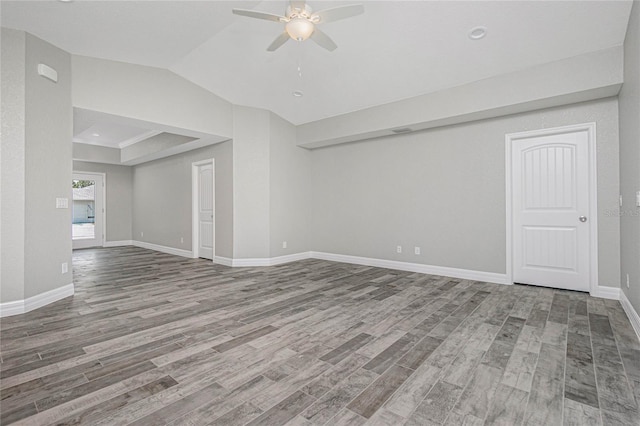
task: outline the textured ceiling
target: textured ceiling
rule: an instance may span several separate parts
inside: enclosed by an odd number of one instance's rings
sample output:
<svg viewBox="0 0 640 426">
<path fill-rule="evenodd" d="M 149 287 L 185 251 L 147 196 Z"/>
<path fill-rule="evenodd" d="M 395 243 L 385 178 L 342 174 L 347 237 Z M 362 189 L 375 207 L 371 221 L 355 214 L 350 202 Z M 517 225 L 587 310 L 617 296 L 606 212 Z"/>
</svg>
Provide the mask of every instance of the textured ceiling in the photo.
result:
<svg viewBox="0 0 640 426">
<path fill-rule="evenodd" d="M 299 43 L 291 40 L 274 53 L 266 52 L 266 48 L 283 29 L 282 24 L 232 15 L 231 8 L 249 8 L 283 15 L 287 2 L 283 1 L 125 1 L 95 1 L 77 0 L 69 3 L 29 1 L 2 2 L 2 25 L 28 31 L 72 53 L 165 68 L 169 69 L 233 103 L 269 109 L 296 125 L 450 87 L 556 60 L 623 44 L 632 1 L 377 1 L 345 2 L 309 1 L 314 10 L 364 2 L 365 14 L 353 18 L 325 24 L 321 27 L 340 47 L 330 53 L 310 41 Z M 487 27 L 487 37 L 473 42 L 466 36 L 470 29 L 479 25 Z M 291 94 L 297 89 L 305 95 L 298 99 Z"/>
</svg>

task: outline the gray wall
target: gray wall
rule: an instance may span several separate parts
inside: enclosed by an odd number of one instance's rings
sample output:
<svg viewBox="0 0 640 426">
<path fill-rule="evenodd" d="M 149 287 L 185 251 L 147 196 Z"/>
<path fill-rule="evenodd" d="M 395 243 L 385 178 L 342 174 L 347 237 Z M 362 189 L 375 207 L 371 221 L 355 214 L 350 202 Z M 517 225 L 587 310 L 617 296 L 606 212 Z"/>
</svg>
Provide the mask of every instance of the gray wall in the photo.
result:
<svg viewBox="0 0 640 426">
<path fill-rule="evenodd" d="M 73 159 L 89 162 L 93 162 L 111 164 L 120 164 L 120 149 L 101 146 L 78 143 L 73 143 Z"/>
<path fill-rule="evenodd" d="M 232 127 L 232 107 L 229 102 L 167 70 L 139 65 L 74 55 L 73 60 L 73 106 L 77 107 L 136 119 L 230 138 Z"/>
<path fill-rule="evenodd" d="M 25 132 L 26 149 L 25 154 L 25 294 L 26 298 L 72 283 L 71 273 L 61 274 L 61 263 L 66 262 L 71 266 L 71 209 L 55 209 L 56 196 L 71 199 L 72 153 L 71 58 L 68 53 L 27 33 L 26 37 Z M 58 71 L 58 82 L 54 83 L 36 74 L 39 62 L 46 64 Z"/>
<path fill-rule="evenodd" d="M 215 240 L 217 256 L 232 257 L 233 241 L 233 183 L 232 160 L 232 143 L 229 141 L 200 149 L 142 164 L 133 167 L 133 208 L 132 239 L 159 245 L 186 250 L 192 250 L 192 212 L 192 162 L 215 158 L 215 193 L 216 215 Z M 183 237 L 184 243 L 180 242 Z"/>
<path fill-rule="evenodd" d="M 420 130 L 547 108 L 617 95 L 623 80 L 623 50 L 621 45 L 588 53 L 484 79 L 459 86 L 357 111 L 304 124 L 297 128 L 298 144 L 309 148 L 360 140 L 392 134 L 391 129 L 409 126 L 415 130 Z"/>
<path fill-rule="evenodd" d="M 275 257 L 290 254 L 305 252 L 310 250 L 308 239 L 311 198 L 310 188 L 311 184 L 311 152 L 296 145 L 296 139 L 295 126 L 275 114 L 271 114 L 269 134 L 270 132 L 269 179 L 270 257 Z M 287 249 L 282 247 L 283 240 L 287 242 Z"/>
<path fill-rule="evenodd" d="M 433 129 L 422 132 L 318 149 L 311 153 L 312 185 L 311 245 L 313 250 L 318 251 L 498 273 L 505 273 L 506 244 L 505 219 L 505 134 L 515 132 L 596 121 L 597 125 L 599 240 L 599 285 L 618 287 L 619 280 L 619 217 L 605 215 L 605 211 L 616 208 L 618 201 L 618 115 L 616 98 L 608 99 Z M 421 247 L 421 255 L 413 255 L 413 246 Z M 396 245 L 403 245 L 403 254 L 396 254 Z"/>
<path fill-rule="evenodd" d="M 640 190 L 640 4 L 636 1 L 633 5 L 624 47 L 625 60 L 624 69 L 624 84 L 619 96 L 620 110 L 620 176 L 621 192 L 624 201 L 621 218 L 621 269 L 622 289 L 634 307 L 636 312 L 640 312 L 640 208 L 635 206 L 635 193 Z M 629 274 L 630 287 L 626 288 L 626 274 Z"/>
<path fill-rule="evenodd" d="M 129 146 L 125 147 L 120 150 L 121 163 L 126 163 L 133 160 L 163 151 L 194 140 L 198 138 L 164 132 L 157 135 L 153 136 Z"/>
<path fill-rule="evenodd" d="M 77 161 L 73 161 L 73 172 L 85 172 L 104 173 L 106 177 L 106 235 L 105 242 L 132 240 L 132 213 L 133 189 L 132 168 L 127 166 Z"/>
<path fill-rule="evenodd" d="M 269 192 L 271 188 L 269 181 L 270 137 L 269 133 L 270 123 L 270 111 L 248 107 L 234 106 L 233 111 L 234 116 L 233 131 L 233 182 L 234 186 L 233 199 L 234 231 L 233 258 L 270 258 L 270 240 L 269 236 L 270 228 L 269 205 L 270 197 Z"/>
<path fill-rule="evenodd" d="M 25 196 L 25 50 L 25 32 L 1 28 L 1 95 L 0 99 L 2 139 L 0 145 L 0 278 L 0 303 L 24 299 L 24 262 Z"/>
</svg>

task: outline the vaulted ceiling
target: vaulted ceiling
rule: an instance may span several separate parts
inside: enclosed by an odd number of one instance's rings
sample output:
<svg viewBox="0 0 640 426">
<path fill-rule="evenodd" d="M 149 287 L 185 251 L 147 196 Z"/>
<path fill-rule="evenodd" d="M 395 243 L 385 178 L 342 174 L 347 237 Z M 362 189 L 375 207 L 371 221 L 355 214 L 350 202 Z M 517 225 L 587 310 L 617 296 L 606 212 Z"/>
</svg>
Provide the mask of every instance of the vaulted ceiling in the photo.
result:
<svg viewBox="0 0 640 426">
<path fill-rule="evenodd" d="M 300 42 L 290 41 L 273 53 L 265 49 L 283 29 L 283 24 L 232 15 L 232 8 L 244 8 L 284 15 L 287 1 L 98 1 L 76 0 L 71 2 L 53 1 L 1 1 L 1 22 L 3 26 L 27 31 L 71 53 L 168 69 L 236 104 L 269 109 L 295 124 L 301 124 L 463 84 L 549 62 L 623 44 L 632 1 L 356 1 L 350 2 L 308 1 L 315 10 L 357 3 L 364 3 L 365 13 L 349 19 L 324 24 L 322 28 L 339 46 L 334 52 L 326 51 L 311 41 Z M 469 39 L 468 32 L 477 25 L 487 27 L 486 36 L 479 40 Z M 305 96 L 292 96 L 299 89 Z"/>
</svg>

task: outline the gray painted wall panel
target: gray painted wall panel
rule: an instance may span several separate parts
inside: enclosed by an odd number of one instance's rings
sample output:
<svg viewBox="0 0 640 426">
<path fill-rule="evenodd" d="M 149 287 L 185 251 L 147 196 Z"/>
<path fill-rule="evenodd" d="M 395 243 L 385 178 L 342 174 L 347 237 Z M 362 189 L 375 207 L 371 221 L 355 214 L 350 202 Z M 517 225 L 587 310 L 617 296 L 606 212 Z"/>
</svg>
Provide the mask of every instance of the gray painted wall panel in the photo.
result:
<svg viewBox="0 0 640 426">
<path fill-rule="evenodd" d="M 74 55 L 73 59 L 73 107 L 83 108 L 180 128 L 202 132 L 208 134 L 231 137 L 232 125 L 232 107 L 229 102 L 167 70 L 139 65 Z"/>
<path fill-rule="evenodd" d="M 55 209 L 56 196 L 71 199 L 72 159 L 72 122 L 73 118 L 71 100 L 71 56 L 66 52 L 27 33 L 26 38 L 26 128 L 25 133 L 26 147 L 26 183 L 25 283 L 25 298 L 33 296 L 72 283 L 71 273 L 61 274 L 61 263 L 66 262 L 71 266 L 71 209 Z M 58 71 L 58 82 L 54 83 L 36 74 L 38 63 L 43 63 Z"/>
<path fill-rule="evenodd" d="M 270 127 L 270 163 L 269 167 L 270 177 L 270 200 L 269 204 L 270 230 L 270 257 L 299 253 L 309 251 L 308 236 L 311 200 L 310 188 L 311 184 L 311 152 L 296 145 L 296 138 L 295 127 L 290 123 L 275 114 L 271 114 Z M 282 247 L 283 240 L 287 242 L 287 248 Z"/>
<path fill-rule="evenodd" d="M 120 164 L 120 149 L 94 145 L 90 145 L 81 143 L 73 143 L 73 159 L 88 162 L 93 162 L 109 164 Z"/>
<path fill-rule="evenodd" d="M 25 66 L 25 32 L 1 28 L 1 74 L 1 116 L 2 140 L 0 146 L 0 293 L 0 303 L 24 299 L 24 243 L 25 221 Z"/>
<path fill-rule="evenodd" d="M 640 207 L 635 207 L 635 193 L 640 190 L 640 3 L 634 1 L 624 47 L 625 60 L 624 69 L 624 84 L 619 95 L 620 111 L 620 171 L 621 191 L 624 201 L 621 218 L 621 269 L 622 289 L 636 311 L 640 314 Z M 629 274 L 630 282 L 629 290 L 626 286 L 626 274 Z"/>
<path fill-rule="evenodd" d="M 621 45 L 612 48 L 576 56 L 485 79 L 459 86 L 357 111 L 304 124 L 297 128 L 298 144 L 309 148 L 372 138 L 391 134 L 391 129 L 409 126 L 416 130 L 503 116 L 503 115 L 535 110 L 613 96 L 617 94 L 623 79 L 623 54 Z"/>
<path fill-rule="evenodd" d="M 106 177 L 106 235 L 105 242 L 114 241 L 121 241 L 132 240 L 132 215 L 133 187 L 132 168 L 127 166 L 77 161 L 73 161 L 73 168 L 74 172 L 85 172 L 104 173 Z"/>
<path fill-rule="evenodd" d="M 498 273 L 506 272 L 505 179 L 505 134 L 509 133 L 597 121 L 599 229 L 599 279 L 601 285 L 618 287 L 619 278 L 619 217 L 604 214 L 618 204 L 618 135 L 616 98 L 597 101 L 434 129 L 426 131 L 319 149 L 312 152 L 312 193 L 311 248 L 318 251 Z M 396 245 L 403 245 L 403 254 L 396 254 Z M 420 246 L 422 255 L 414 255 L 414 246 Z"/>
<path fill-rule="evenodd" d="M 269 128 L 270 124 L 270 112 L 254 108 L 234 106 L 233 153 L 233 175 L 234 191 L 233 195 L 234 213 L 234 237 L 233 258 L 270 258 L 270 240 L 269 236 L 270 226 L 269 206 L 270 196 L 269 170 L 270 150 Z"/>
<path fill-rule="evenodd" d="M 132 239 L 184 250 L 191 250 L 192 244 L 191 214 L 192 198 L 192 162 L 215 158 L 215 190 L 216 216 L 215 239 L 217 256 L 232 257 L 233 237 L 233 183 L 232 160 L 232 143 L 229 141 L 200 149 L 142 164 L 133 167 L 133 226 Z M 182 237 L 185 243 L 179 242 Z"/>
</svg>

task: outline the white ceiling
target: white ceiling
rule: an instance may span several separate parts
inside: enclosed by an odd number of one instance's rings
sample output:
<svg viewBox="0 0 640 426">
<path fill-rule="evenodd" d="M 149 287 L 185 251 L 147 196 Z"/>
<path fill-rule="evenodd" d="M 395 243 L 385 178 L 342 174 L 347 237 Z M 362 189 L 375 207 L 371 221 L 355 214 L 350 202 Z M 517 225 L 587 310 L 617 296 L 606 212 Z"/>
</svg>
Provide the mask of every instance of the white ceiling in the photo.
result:
<svg viewBox="0 0 640 426">
<path fill-rule="evenodd" d="M 103 146 L 111 148 L 122 148 L 141 141 L 160 133 L 160 131 L 145 127 L 140 127 L 122 123 L 114 122 L 110 116 L 106 114 L 74 108 L 73 114 L 73 142 Z"/>
<path fill-rule="evenodd" d="M 233 103 L 269 109 L 296 125 L 455 86 L 544 63 L 623 44 L 632 1 L 359 1 L 347 2 L 309 1 L 315 11 L 346 4 L 365 3 L 365 14 L 353 18 L 325 24 L 321 27 L 339 46 L 333 53 L 323 50 L 310 40 L 302 43 L 290 41 L 274 53 L 265 49 L 283 29 L 282 24 L 232 15 L 231 8 L 250 8 L 277 14 L 284 14 L 287 1 L 98 1 L 76 0 L 69 3 L 54 1 L 2 1 L 2 25 L 27 31 L 73 53 L 169 69 Z M 487 37 L 473 42 L 466 36 L 469 30 L 479 24 L 488 28 Z M 293 90 L 303 90 L 303 98 L 292 97 Z"/>
</svg>

